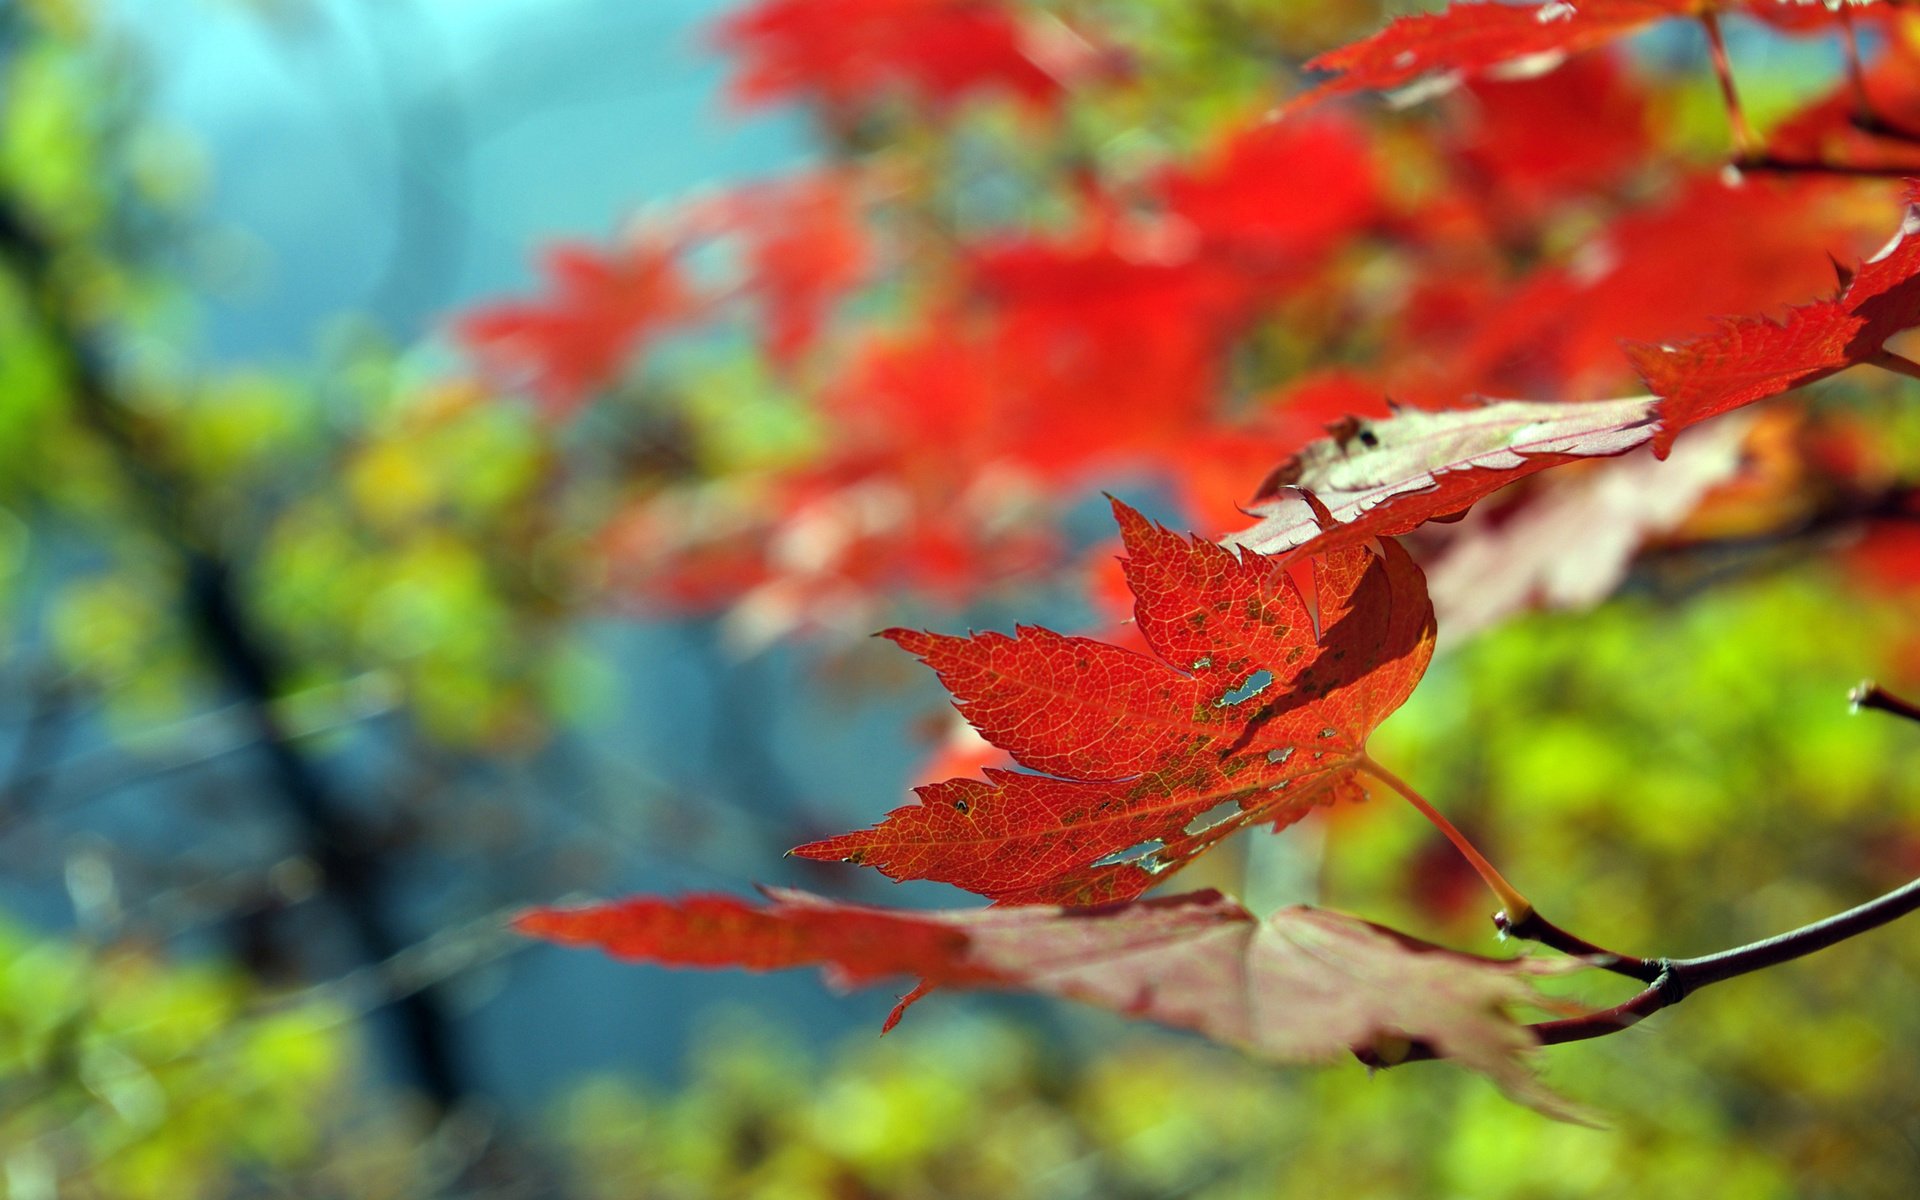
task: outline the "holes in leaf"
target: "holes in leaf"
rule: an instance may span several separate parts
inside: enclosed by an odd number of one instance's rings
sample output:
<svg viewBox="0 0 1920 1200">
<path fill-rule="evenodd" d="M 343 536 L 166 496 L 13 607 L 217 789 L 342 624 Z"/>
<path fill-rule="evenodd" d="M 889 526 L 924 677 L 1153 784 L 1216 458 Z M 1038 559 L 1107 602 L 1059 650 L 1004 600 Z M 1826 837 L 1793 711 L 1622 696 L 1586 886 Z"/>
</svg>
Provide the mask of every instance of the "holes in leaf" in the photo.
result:
<svg viewBox="0 0 1920 1200">
<path fill-rule="evenodd" d="M 1196 835 L 1235 816 L 1240 810 L 1238 801 L 1228 800 L 1221 802 L 1190 820 L 1182 832 L 1188 836 Z"/>
<path fill-rule="evenodd" d="M 1165 869 L 1156 856 L 1164 846 L 1160 840 L 1154 839 L 1102 857 L 1090 865 L 1095 868 L 1124 864 L 1131 864 L 1151 874 Z"/>
<path fill-rule="evenodd" d="M 1278 765 L 1287 761 L 1295 753 L 1295 747 L 1288 745 L 1267 751 L 1267 759 L 1270 764 Z"/>
<path fill-rule="evenodd" d="M 1256 671 L 1245 683 L 1222 696 L 1216 703 L 1216 707 L 1225 707 L 1241 703 L 1257 695 L 1268 687 L 1274 679 L 1272 672 L 1262 669 Z"/>
</svg>

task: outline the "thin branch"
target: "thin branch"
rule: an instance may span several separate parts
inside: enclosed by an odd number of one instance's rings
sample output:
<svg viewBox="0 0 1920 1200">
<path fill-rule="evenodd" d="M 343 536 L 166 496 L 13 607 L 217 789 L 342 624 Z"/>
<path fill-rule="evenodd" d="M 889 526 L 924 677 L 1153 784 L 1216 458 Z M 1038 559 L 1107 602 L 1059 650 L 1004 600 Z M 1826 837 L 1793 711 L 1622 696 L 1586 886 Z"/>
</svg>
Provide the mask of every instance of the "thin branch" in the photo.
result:
<svg viewBox="0 0 1920 1200">
<path fill-rule="evenodd" d="M 1836 163 L 1823 160 L 1784 159 L 1768 154 L 1744 154 L 1735 158 L 1730 165 L 1741 173 L 1802 174 L 1864 178 L 1905 179 L 1914 176 L 1915 168 L 1910 165 Z"/>
<path fill-rule="evenodd" d="M 1495 913 L 1494 922 L 1502 935 L 1527 940 L 1584 960 L 1594 967 L 1649 983 L 1655 982 L 1667 967 L 1663 960 L 1638 958 L 1605 949 L 1555 925 L 1534 910 L 1514 920 L 1505 912 Z"/>
<path fill-rule="evenodd" d="M 1848 79 L 1853 96 L 1855 111 L 1855 124 L 1864 129 L 1876 129 L 1880 123 L 1867 90 L 1856 25 L 1850 4 L 1843 0 L 1839 6 L 1839 16 L 1842 32 Z"/>
<path fill-rule="evenodd" d="M 1854 710 L 1869 709 L 1886 712 L 1913 721 L 1920 722 L 1920 706 L 1896 696 L 1871 681 L 1864 681 L 1853 689 L 1849 696 L 1850 704 Z"/>
<path fill-rule="evenodd" d="M 1725 951 L 1690 959 L 1650 961 L 1661 969 L 1649 987 L 1620 1005 L 1584 1016 L 1541 1022 L 1529 1027 L 1542 1045 L 1553 1045 L 1607 1036 L 1624 1030 L 1706 986 L 1792 961 L 1878 928 L 1920 908 L 1920 878 L 1875 899 L 1841 913 L 1788 932 Z M 1417 1043 L 1397 1062 L 1426 1061 L 1440 1057 L 1429 1044 Z M 1373 1066 L 1395 1065 L 1373 1061 L 1364 1053 L 1359 1056 Z"/>
<path fill-rule="evenodd" d="M 1362 756 L 1360 768 L 1375 777 L 1398 793 L 1440 831 L 1477 873 L 1504 906 L 1504 914 L 1519 914 L 1513 920 L 1523 920 L 1533 912 L 1532 905 L 1520 891 L 1511 885 L 1459 829 L 1407 783 L 1369 757 Z"/>
</svg>

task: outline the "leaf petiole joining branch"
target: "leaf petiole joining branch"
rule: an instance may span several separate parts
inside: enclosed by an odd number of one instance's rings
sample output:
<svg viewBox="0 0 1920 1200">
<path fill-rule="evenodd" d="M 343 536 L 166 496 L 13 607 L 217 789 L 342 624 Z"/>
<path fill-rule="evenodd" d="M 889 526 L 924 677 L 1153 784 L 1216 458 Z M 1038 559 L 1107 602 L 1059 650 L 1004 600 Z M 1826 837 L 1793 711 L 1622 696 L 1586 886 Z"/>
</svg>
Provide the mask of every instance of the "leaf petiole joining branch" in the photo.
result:
<svg viewBox="0 0 1920 1200">
<path fill-rule="evenodd" d="M 1581 1016 L 1539 1022 L 1528 1027 L 1541 1045 L 1554 1045 L 1606 1036 L 1624 1030 L 1706 986 L 1801 958 L 1884 925 L 1920 909 L 1920 878 L 1851 909 L 1768 938 L 1709 955 L 1686 959 L 1634 958 L 1603 949 L 1551 923 L 1529 908 L 1520 916 L 1498 913 L 1494 921 L 1503 934 L 1532 940 L 1615 973 L 1639 979 L 1649 986 L 1620 1005 Z M 1920 706 L 1897 697 L 1868 680 L 1855 688 L 1849 698 L 1856 709 L 1871 708 L 1920 722 Z M 1431 1045 L 1415 1041 L 1389 1061 L 1370 1048 L 1356 1049 L 1356 1057 L 1373 1068 L 1440 1057 Z M 1368 759 L 1362 765 L 1391 784 L 1393 780 Z M 1401 792 L 1424 811 L 1431 808 L 1405 790 Z"/>
<path fill-rule="evenodd" d="M 1492 917 L 1502 935 L 1533 941 L 1574 957 L 1583 958 L 1598 968 L 1652 984 L 1665 968 L 1664 960 L 1642 959 L 1608 950 L 1566 931 L 1541 915 L 1521 892 L 1506 880 L 1469 839 L 1428 801 L 1403 780 L 1368 756 L 1363 758 L 1359 767 L 1397 792 L 1436 827 L 1477 872 L 1504 907 Z"/>
<path fill-rule="evenodd" d="M 1582 1016 L 1541 1022 L 1528 1026 L 1541 1045 L 1555 1045 L 1607 1036 L 1621 1031 L 1706 986 L 1797 959 L 1887 924 L 1920 908 L 1920 878 L 1864 904 L 1797 929 L 1736 948 L 1696 958 L 1640 960 L 1658 971 L 1643 991 L 1619 1005 Z M 1372 1067 L 1440 1058 L 1431 1045 L 1415 1043 L 1390 1063 L 1363 1051 L 1358 1056 Z"/>
</svg>

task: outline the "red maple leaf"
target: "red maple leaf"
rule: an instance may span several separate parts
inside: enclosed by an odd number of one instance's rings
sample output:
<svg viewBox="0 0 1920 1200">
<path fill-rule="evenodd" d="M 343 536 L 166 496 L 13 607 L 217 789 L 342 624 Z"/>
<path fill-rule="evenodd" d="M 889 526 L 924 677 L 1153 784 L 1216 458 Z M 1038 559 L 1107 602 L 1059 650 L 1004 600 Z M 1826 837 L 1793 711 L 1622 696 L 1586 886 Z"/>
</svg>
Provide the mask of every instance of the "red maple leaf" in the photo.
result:
<svg viewBox="0 0 1920 1200">
<path fill-rule="evenodd" d="M 740 63 L 730 90 L 743 103 L 812 99 L 832 110 L 850 111 L 879 97 L 901 94 L 938 112 L 973 94 L 1001 90 L 1034 105 L 1051 105 L 1060 94 L 1060 82 L 1035 59 L 1021 25 L 1005 5 L 989 0 L 762 0 L 727 18 L 718 29 L 717 42 Z"/>
<path fill-rule="evenodd" d="M 1510 1015 L 1517 1005 L 1547 1005 L 1528 980 L 1568 968 L 1538 959 L 1496 960 L 1450 951 L 1339 913 L 1303 907 L 1284 908 L 1263 921 L 1214 891 L 1091 909 L 1041 907 L 900 911 L 838 903 L 798 891 L 769 889 L 764 907 L 723 896 L 641 897 L 591 908 L 534 910 L 515 922 L 524 933 L 570 944 L 598 946 L 619 957 L 683 966 L 765 970 L 820 964 L 837 985 L 852 986 L 894 976 L 918 976 L 923 981 L 902 1006 L 934 986 L 1007 989 L 1065 998 L 1179 1027 L 1279 1062 L 1324 1062 L 1414 1039 L 1491 1078 L 1515 1098 L 1563 1119 L 1576 1115 L 1539 1083 L 1526 1064 L 1536 1038 Z"/>
<path fill-rule="evenodd" d="M 746 288 L 757 297 L 764 312 L 764 341 L 770 358 L 788 367 L 814 343 L 834 301 L 860 283 L 870 267 L 870 249 L 853 181 L 840 174 L 822 172 L 744 189 L 727 201 L 729 223 L 745 242 Z"/>
<path fill-rule="evenodd" d="M 1619 352 L 1622 340 L 1659 340 L 1705 324 L 1718 314 L 1751 311 L 1787 297 L 1809 294 L 1831 279 L 1831 267 L 1821 249 L 1863 250 L 1883 240 L 1889 188 L 1804 176 L 1750 180 L 1731 188 L 1714 177 L 1699 177 L 1652 203 L 1636 207 L 1585 239 L 1573 252 L 1509 285 L 1494 283 L 1464 297 L 1446 277 L 1416 291 L 1398 340 L 1409 365 L 1388 370 L 1382 390 L 1423 407 L 1451 407 L 1467 394 L 1588 400 L 1618 395 L 1634 381 L 1631 363 Z M 1700 238 L 1703 228 L 1742 230 L 1740 238 Z M 1690 270 L 1674 271 L 1676 261 L 1686 261 Z"/>
<path fill-rule="evenodd" d="M 668 327 L 697 318 L 704 306 L 681 272 L 675 246 L 660 238 L 645 238 L 607 252 L 571 242 L 548 249 L 544 265 L 554 288 L 549 296 L 538 301 L 500 303 L 475 309 L 459 321 L 456 335 L 485 361 L 526 377 L 551 410 L 564 415 L 625 370 L 647 343 Z"/>
<path fill-rule="evenodd" d="M 1371 730 L 1407 698 L 1431 656 L 1435 628 L 1420 572 L 1397 545 L 1342 550 L 1312 563 L 1313 599 L 1274 561 L 1177 536 L 1116 501 L 1138 628 L 1155 657 L 1039 628 L 961 638 L 897 629 L 883 634 L 933 666 L 979 733 L 1036 773 L 998 771 L 919 788 L 919 802 L 896 810 L 874 828 L 799 847 L 801 857 L 871 864 L 893 878 L 947 881 L 1003 902 L 1092 904 L 1133 898 L 1237 829 L 1262 822 L 1281 827 L 1350 791 Z"/>
<path fill-rule="evenodd" d="M 1538 221 L 1554 203 L 1613 191 L 1651 156 L 1653 142 L 1646 96 L 1614 54 L 1598 53 L 1578 58 L 1546 76 L 1514 80 L 1477 79 L 1458 94 L 1446 144 L 1442 148 L 1474 195 L 1483 197 L 1500 213 Z M 1580 137 L 1567 136 L 1572 127 L 1580 130 Z"/>
<path fill-rule="evenodd" d="M 1891 362 L 1906 374 L 1920 369 L 1883 355 L 1886 339 L 1920 323 L 1920 208 L 1910 206 L 1897 236 L 1883 251 L 1862 263 L 1834 298 L 1794 307 L 1780 321 L 1761 316 L 1724 317 L 1715 333 L 1675 344 L 1629 346 L 1627 353 L 1650 389 L 1660 397 L 1655 451 L 1663 456 L 1680 430 L 1723 412 L 1796 388 L 1862 363 Z"/>
<path fill-rule="evenodd" d="M 1461 79 L 1496 71 L 1511 76 L 1550 70 L 1566 58 L 1627 35 L 1664 19 L 1732 13 L 1755 17 L 1787 33 L 1815 33 L 1836 27 L 1839 17 L 1828 5 L 1785 0 L 1551 0 L 1541 3 L 1504 3 L 1499 0 L 1456 0 L 1442 11 L 1398 17 L 1372 36 L 1309 60 L 1306 69 L 1339 74 L 1294 102 L 1292 108 L 1343 92 L 1449 85 Z M 1858 9 L 1878 18 L 1891 6 L 1879 4 Z"/>
<path fill-rule="evenodd" d="M 1279 122 L 1264 118 L 1232 131 L 1210 154 L 1195 164 L 1165 171 L 1152 188 L 1171 215 L 1192 229 L 1198 252 L 1244 270 L 1268 273 L 1323 259 L 1345 239 L 1379 219 L 1386 201 L 1368 130 L 1344 114 L 1326 110 Z"/>
<path fill-rule="evenodd" d="M 1511 4 L 1488 0 L 1457 1 L 1441 11 L 1399 17 L 1368 38 L 1320 55 L 1306 63 L 1307 70 L 1339 73 L 1294 103 L 1310 103 L 1330 95 L 1363 90 L 1390 90 L 1436 79 L 1448 81 L 1533 59 L 1551 67 L 1564 57 L 1597 46 L 1658 21 L 1687 14 L 1701 6 L 1694 0 L 1553 0 L 1540 4 Z"/>
</svg>

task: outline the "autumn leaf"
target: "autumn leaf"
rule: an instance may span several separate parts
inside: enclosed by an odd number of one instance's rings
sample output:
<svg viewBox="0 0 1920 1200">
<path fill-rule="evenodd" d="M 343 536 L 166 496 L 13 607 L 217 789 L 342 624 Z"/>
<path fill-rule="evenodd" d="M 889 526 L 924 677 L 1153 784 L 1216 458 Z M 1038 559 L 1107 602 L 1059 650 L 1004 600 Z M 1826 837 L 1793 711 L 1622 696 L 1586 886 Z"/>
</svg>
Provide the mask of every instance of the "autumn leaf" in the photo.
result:
<svg viewBox="0 0 1920 1200">
<path fill-rule="evenodd" d="M 731 94 L 743 104 L 808 99 L 840 111 L 856 110 L 879 96 L 904 96 L 937 112 L 977 93 L 1003 91 L 1037 107 L 1051 105 L 1060 94 L 1061 82 L 1036 59 L 1046 57 L 1006 5 L 989 0 L 761 0 L 729 16 L 719 27 L 717 41 L 739 64 Z"/>
<path fill-rule="evenodd" d="M 1003 902 L 1092 904 L 1131 899 L 1238 829 L 1265 822 L 1283 828 L 1317 805 L 1350 793 L 1372 729 L 1407 698 L 1431 657 L 1435 629 L 1420 572 L 1398 546 L 1344 549 L 1312 563 L 1313 599 L 1277 562 L 1177 536 L 1115 501 L 1139 630 L 1154 656 L 1038 628 L 956 637 L 898 629 L 883 634 L 934 667 L 970 723 L 1032 773 L 994 770 L 917 789 L 920 802 L 895 810 L 875 828 L 801 846 L 802 857 L 871 864 L 892 878 L 946 881 Z"/>
<path fill-rule="evenodd" d="M 486 362 L 528 378 L 547 406 L 561 416 L 571 411 L 596 390 L 613 381 L 646 344 L 666 328 L 694 319 L 704 307 L 681 271 L 675 246 L 656 236 L 605 252 L 579 244 L 562 244 L 548 251 L 545 264 L 553 291 L 541 300 L 500 303 L 475 309 L 459 322 L 456 335 Z"/>
<path fill-rule="evenodd" d="M 1586 400 L 1623 395 L 1635 376 L 1621 351 L 1622 340 L 1659 341 L 1704 326 L 1719 314 L 1746 312 L 1816 293 L 1833 278 L 1828 253 L 1863 253 L 1885 242 L 1887 214 L 1900 198 L 1894 186 L 1802 176 L 1748 179 L 1733 187 L 1712 176 L 1699 176 L 1625 213 L 1581 242 L 1571 253 L 1488 295 L 1483 303 L 1452 312 L 1453 324 L 1411 336 L 1447 348 L 1441 372 L 1451 389 L 1426 388 L 1422 407 L 1449 407 L 1466 393 Z M 1705 228 L 1741 230 L 1738 238 L 1700 238 Z M 1395 389 L 1392 394 L 1413 400 L 1416 389 Z"/>
<path fill-rule="evenodd" d="M 1471 81 L 1454 107 L 1457 116 L 1443 152 L 1460 165 L 1463 182 L 1485 197 L 1496 216 L 1512 212 L 1536 221 L 1544 218 L 1553 204 L 1602 193 L 1631 177 L 1652 156 L 1653 138 L 1646 98 L 1616 54 L 1597 53 L 1580 57 L 1546 76 L 1507 80 L 1486 78 Z M 1578 127 L 1580 137 L 1567 137 L 1567 129 Z"/>
<path fill-rule="evenodd" d="M 1269 555 L 1311 545 L 1313 553 L 1354 546 L 1374 537 L 1407 532 L 1428 521 L 1454 516 L 1510 483 L 1550 467 L 1583 459 L 1621 454 L 1649 442 L 1655 436 L 1655 396 L 1578 403 L 1499 401 L 1475 408 L 1434 412 L 1407 410 L 1378 421 L 1349 419 L 1287 460 L 1268 477 L 1248 512 L 1261 518 L 1257 524 L 1228 538 L 1228 543 Z"/>
<path fill-rule="evenodd" d="M 1164 170 L 1151 189 L 1172 216 L 1192 232 L 1193 253 L 1262 275 L 1325 259 L 1355 233 L 1380 220 L 1387 203 L 1370 131 L 1343 112 L 1326 110 L 1279 122 L 1263 116 L 1233 129 L 1201 160 Z"/>
<path fill-rule="evenodd" d="M 1552 0 L 1538 5 L 1501 3 L 1496 0 L 1455 1 L 1442 11 L 1397 17 L 1375 35 L 1309 60 L 1306 70 L 1338 73 L 1294 104 L 1311 103 L 1332 95 L 1363 90 L 1393 90 L 1419 85 L 1449 85 L 1465 77 L 1507 67 L 1510 74 L 1530 60 L 1548 70 L 1566 56 L 1587 50 L 1661 20 L 1687 14 L 1698 5 L 1686 0 Z"/>
<path fill-rule="evenodd" d="M 1896 237 L 1879 253 L 1861 264 L 1834 298 L 1792 308 L 1781 321 L 1758 315 L 1723 318 L 1713 334 L 1673 344 L 1629 346 L 1626 352 L 1650 389 L 1660 396 L 1655 451 L 1664 456 L 1678 432 L 1712 416 L 1805 385 L 1854 366 L 1883 359 L 1883 346 L 1889 337 L 1920 324 L 1920 236 L 1920 209 L 1910 205 Z"/>
<path fill-rule="evenodd" d="M 1496 74 L 1511 78 L 1552 70 L 1564 60 L 1666 19 L 1726 13 L 1755 17 L 1787 33 L 1813 33 L 1836 27 L 1839 20 L 1830 6 L 1785 0 L 1550 0 L 1537 4 L 1504 3 L 1499 0 L 1456 0 L 1441 11 L 1398 17 L 1372 36 L 1313 58 L 1305 68 L 1337 75 L 1292 103 L 1295 108 L 1338 94 L 1364 90 L 1438 91 L 1469 77 Z M 1853 7 L 1880 17 L 1888 5 L 1857 5 Z"/>
<path fill-rule="evenodd" d="M 723 896 L 641 897 L 590 908 L 534 910 L 515 923 L 522 932 L 568 944 L 599 946 L 615 956 L 676 966 L 775 969 L 819 964 L 837 986 L 915 975 L 928 987 L 991 988 L 1060 997 L 1194 1031 L 1263 1058 L 1290 1063 L 1329 1063 L 1361 1049 L 1389 1062 L 1409 1041 L 1427 1043 L 1440 1055 L 1488 1076 L 1512 1097 L 1559 1118 L 1576 1115 L 1537 1080 L 1527 1063 L 1537 1041 L 1511 1014 L 1517 1006 L 1546 1004 L 1530 980 L 1570 966 L 1536 959 L 1497 960 L 1450 951 L 1339 913 L 1298 906 L 1282 909 L 1263 921 L 1213 890 L 1088 910 L 1043 906 L 957 910 L 899 911 L 843 904 L 798 891 L 769 889 L 764 907 Z"/>
<path fill-rule="evenodd" d="M 745 288 L 757 298 L 763 310 L 764 340 L 769 357 L 782 366 L 791 366 L 814 343 L 835 302 L 861 282 L 871 267 L 871 252 L 854 180 L 842 174 L 822 172 L 745 188 L 729 199 L 727 216 L 744 243 Z"/>
</svg>

